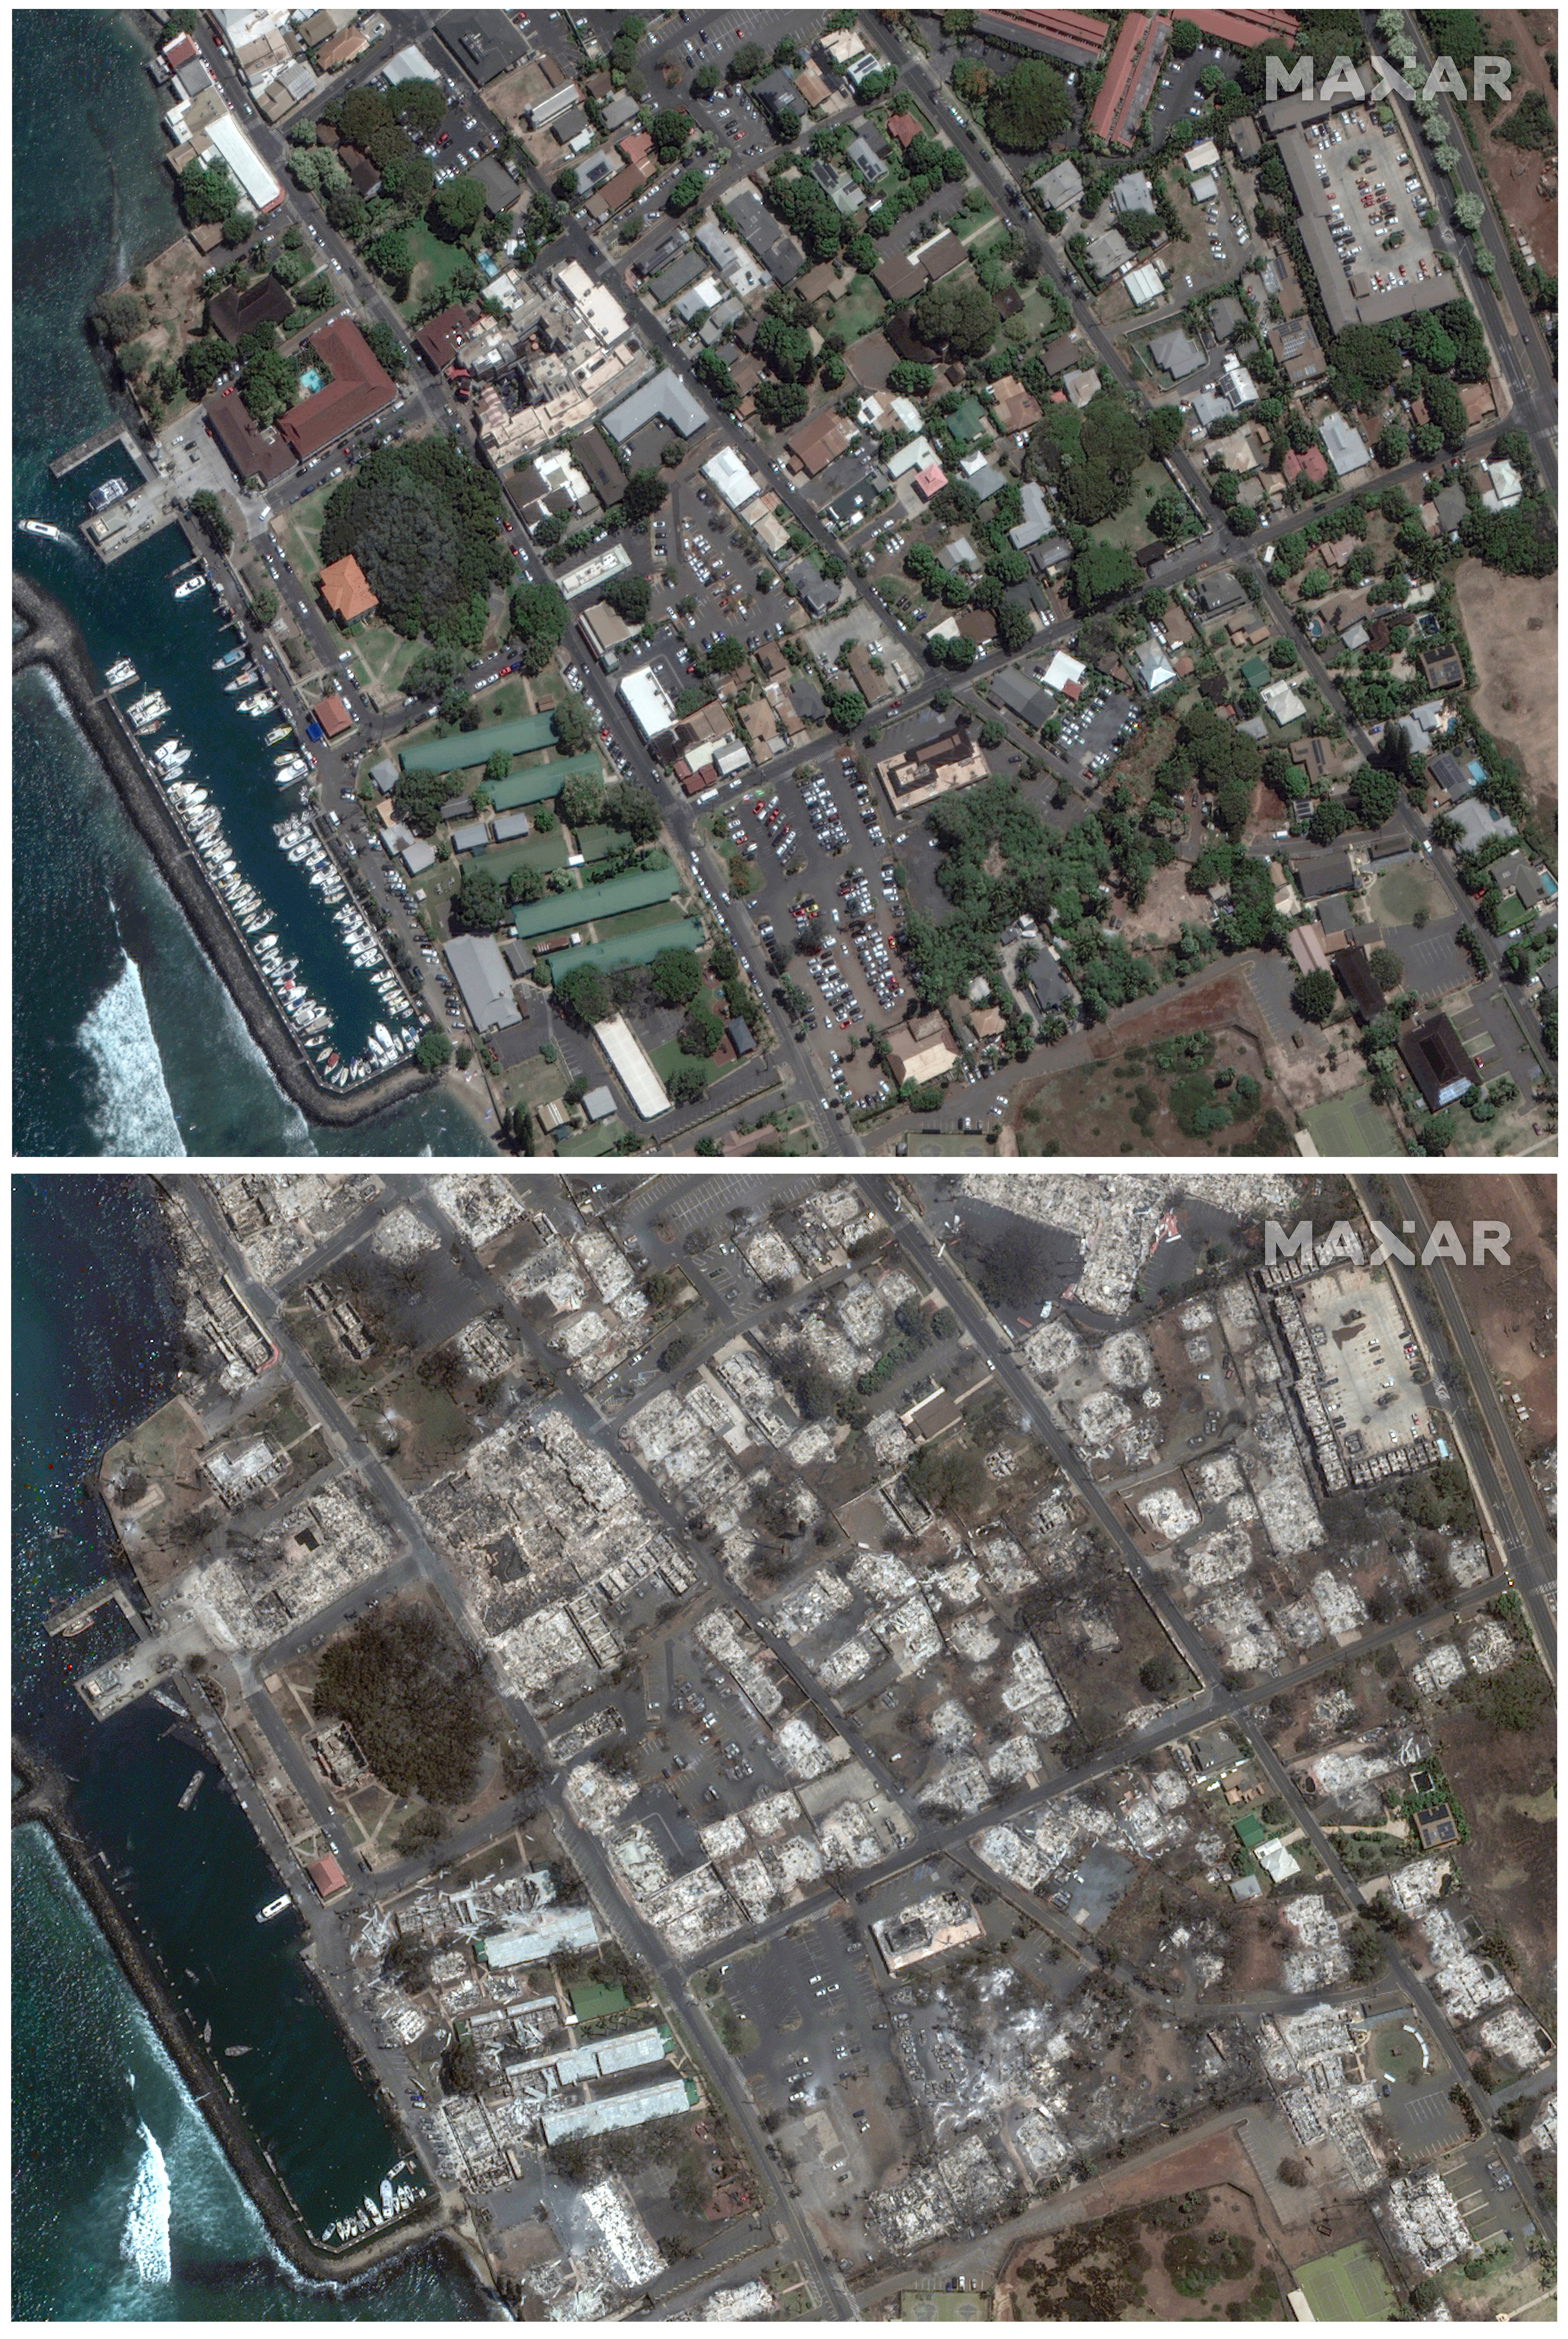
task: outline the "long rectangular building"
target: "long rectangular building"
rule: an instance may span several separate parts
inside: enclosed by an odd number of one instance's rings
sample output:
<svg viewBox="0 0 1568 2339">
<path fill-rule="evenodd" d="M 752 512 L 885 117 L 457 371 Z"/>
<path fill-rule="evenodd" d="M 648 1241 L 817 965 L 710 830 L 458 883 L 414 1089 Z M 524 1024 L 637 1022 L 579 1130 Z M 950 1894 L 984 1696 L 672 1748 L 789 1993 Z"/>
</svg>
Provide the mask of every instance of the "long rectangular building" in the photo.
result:
<svg viewBox="0 0 1568 2339">
<path fill-rule="evenodd" d="M 1139 123 L 1153 91 L 1169 32 L 1169 19 L 1130 11 L 1123 22 L 1090 119 L 1090 127 L 1109 144 L 1129 149 L 1134 145 Z"/>
<path fill-rule="evenodd" d="M 1079 12 L 1023 9 L 981 13 L 975 19 L 975 32 L 982 38 L 991 38 L 1031 52 L 1052 56 L 1075 66 L 1097 62 L 1103 54 L 1109 29 L 1104 22 Z"/>
<path fill-rule="evenodd" d="M 695 919 L 677 920 L 597 943 L 573 945 L 550 953 L 541 962 L 554 983 L 580 966 L 592 966 L 603 972 L 616 967 L 648 964 L 666 949 L 701 950 L 705 938 L 701 922 Z"/>
<path fill-rule="evenodd" d="M 692 2107 L 697 2100 L 695 2084 L 673 2072 L 669 2077 L 577 2105 L 547 2109 L 541 2116 L 544 2136 L 548 2146 L 573 2136 L 604 2133 L 614 2129 L 641 2126 L 653 2119 L 678 2115 Z"/>
<path fill-rule="evenodd" d="M 477 1939 L 474 1945 L 478 1963 L 491 1970 L 505 1970 L 512 1967 L 540 1962 L 560 1950 L 592 1949 L 597 1946 L 597 1925 L 592 1910 L 551 1908 L 540 1910 L 528 1926 Z"/>
<path fill-rule="evenodd" d="M 534 751 L 553 745 L 556 736 L 553 717 L 547 712 L 441 739 L 431 738 L 400 750 L 399 760 L 404 772 L 443 773 L 485 764 L 498 750 L 512 754 Z"/>
<path fill-rule="evenodd" d="M 513 931 L 518 940 L 528 939 L 667 902 L 681 889 L 679 873 L 670 866 L 662 870 L 634 870 L 598 884 L 592 884 L 563 893 L 547 894 L 537 903 L 518 906 L 513 913 Z"/>
<path fill-rule="evenodd" d="M 301 461 L 308 460 L 337 438 L 356 429 L 395 400 L 397 387 L 375 357 L 358 324 L 345 318 L 321 326 L 311 335 L 310 345 L 332 376 L 326 386 L 284 414 L 277 426 Z"/>
</svg>

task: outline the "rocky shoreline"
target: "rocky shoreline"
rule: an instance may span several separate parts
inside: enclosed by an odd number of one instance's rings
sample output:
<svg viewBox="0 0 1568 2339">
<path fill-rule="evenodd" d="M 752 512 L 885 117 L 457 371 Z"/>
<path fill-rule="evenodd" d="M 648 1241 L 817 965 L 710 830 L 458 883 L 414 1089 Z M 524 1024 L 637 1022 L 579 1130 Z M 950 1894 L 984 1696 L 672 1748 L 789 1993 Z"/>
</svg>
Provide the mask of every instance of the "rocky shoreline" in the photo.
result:
<svg viewBox="0 0 1568 2339">
<path fill-rule="evenodd" d="M 439 1084 L 439 1078 L 407 1061 L 348 1094 L 325 1088 L 291 1031 L 153 780 L 145 771 L 105 700 L 102 681 L 69 612 L 24 575 L 13 572 L 14 611 L 26 627 L 13 643 L 13 675 L 38 664 L 53 674 L 165 882 L 224 983 L 282 1093 L 319 1125 L 354 1127 Z"/>
<path fill-rule="evenodd" d="M 440 2200 L 366 2241 L 339 2251 L 329 2250 L 310 2235 L 276 2173 L 258 2148 L 212 2064 L 205 2058 L 149 1955 L 109 1889 L 71 1812 L 66 1781 L 44 1758 L 13 1735 L 12 1772 L 25 1783 L 12 1797 L 12 1826 L 36 1824 L 45 1829 L 169 2054 L 276 2243 L 295 2270 L 310 2280 L 338 2285 L 387 2266 L 413 2250 L 439 2240 L 456 2252 L 493 2296 L 492 2279 L 481 2255 L 453 2232 L 453 2208 Z"/>
</svg>

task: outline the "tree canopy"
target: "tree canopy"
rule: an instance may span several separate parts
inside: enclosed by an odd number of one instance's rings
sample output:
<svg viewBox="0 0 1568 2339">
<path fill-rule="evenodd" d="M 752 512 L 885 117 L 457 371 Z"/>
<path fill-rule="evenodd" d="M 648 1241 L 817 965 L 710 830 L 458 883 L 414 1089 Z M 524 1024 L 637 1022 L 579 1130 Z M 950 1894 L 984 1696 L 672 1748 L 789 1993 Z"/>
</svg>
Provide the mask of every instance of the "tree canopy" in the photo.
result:
<svg viewBox="0 0 1568 2339">
<path fill-rule="evenodd" d="M 477 646 L 483 631 L 488 587 L 508 577 L 508 563 L 498 533 L 502 492 L 494 477 L 471 461 L 444 435 L 383 446 L 369 454 L 330 498 L 323 514 L 320 549 L 323 565 L 352 553 L 378 597 L 380 619 L 411 638 L 422 632 L 432 640 Z"/>
<path fill-rule="evenodd" d="M 554 585 L 542 583 L 518 585 L 512 592 L 510 607 L 511 624 L 518 648 L 518 663 L 525 675 L 537 675 L 547 666 L 565 636 L 570 616 L 564 597 Z"/>
<path fill-rule="evenodd" d="M 1039 59 L 1023 58 L 991 89 L 984 102 L 985 126 L 993 143 L 1006 152 L 1040 153 L 1060 137 L 1071 120 L 1068 90 L 1060 74 L 1050 65 Z"/>
<path fill-rule="evenodd" d="M 961 271 L 927 287 L 912 305 L 915 322 L 922 338 L 932 347 L 950 350 L 958 356 L 979 357 L 991 347 L 1001 321 L 994 301 L 981 284 Z"/>
</svg>

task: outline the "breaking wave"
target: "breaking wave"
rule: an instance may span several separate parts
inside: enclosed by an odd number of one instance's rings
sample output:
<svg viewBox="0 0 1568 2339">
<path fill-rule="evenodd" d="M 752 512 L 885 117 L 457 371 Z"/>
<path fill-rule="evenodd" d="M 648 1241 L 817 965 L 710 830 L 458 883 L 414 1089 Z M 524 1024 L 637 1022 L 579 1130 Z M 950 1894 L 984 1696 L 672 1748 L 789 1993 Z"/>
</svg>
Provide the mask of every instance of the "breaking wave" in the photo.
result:
<svg viewBox="0 0 1568 2339">
<path fill-rule="evenodd" d="M 144 2285 L 167 2286 L 172 2279 L 170 2231 L 171 2187 L 163 2151 L 144 2122 L 137 2122 L 146 2147 L 133 2186 L 121 2240 L 121 2254 Z"/>
<path fill-rule="evenodd" d="M 96 1095 L 89 1122 L 104 1155 L 167 1158 L 186 1154 L 151 1023 L 139 969 L 127 953 L 123 972 L 85 1016 L 75 1039 L 94 1067 Z"/>
</svg>

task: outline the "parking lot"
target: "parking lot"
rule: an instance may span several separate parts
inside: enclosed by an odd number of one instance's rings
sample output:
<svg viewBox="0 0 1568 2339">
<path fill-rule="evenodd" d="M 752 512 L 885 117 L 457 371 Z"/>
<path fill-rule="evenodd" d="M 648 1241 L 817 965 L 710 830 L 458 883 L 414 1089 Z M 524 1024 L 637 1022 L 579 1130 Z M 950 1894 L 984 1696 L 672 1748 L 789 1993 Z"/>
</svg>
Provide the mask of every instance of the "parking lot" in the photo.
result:
<svg viewBox="0 0 1568 2339">
<path fill-rule="evenodd" d="M 1383 129 L 1366 109 L 1351 109 L 1301 132 L 1329 202 L 1330 231 L 1348 276 L 1370 279 L 1374 292 L 1431 279 L 1435 246 L 1430 232 L 1419 224 L 1419 215 L 1428 208 L 1428 191 L 1418 163 L 1406 148 L 1399 127 Z"/>
</svg>

